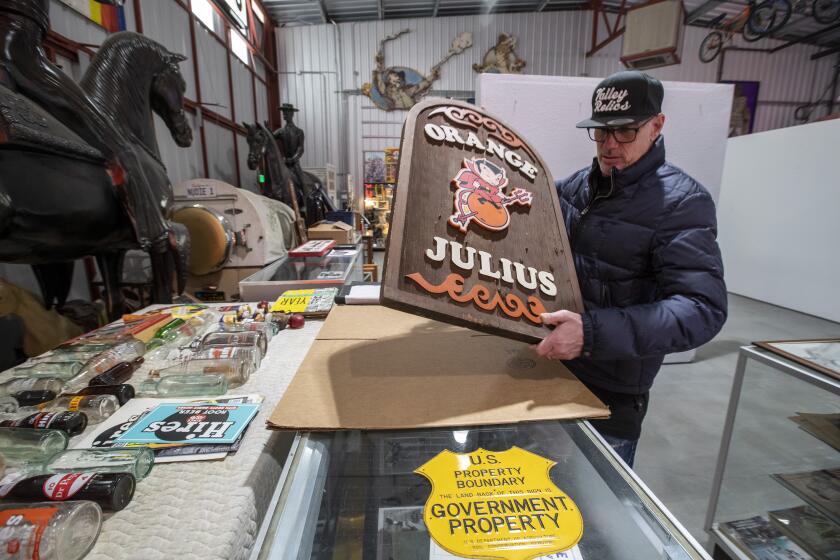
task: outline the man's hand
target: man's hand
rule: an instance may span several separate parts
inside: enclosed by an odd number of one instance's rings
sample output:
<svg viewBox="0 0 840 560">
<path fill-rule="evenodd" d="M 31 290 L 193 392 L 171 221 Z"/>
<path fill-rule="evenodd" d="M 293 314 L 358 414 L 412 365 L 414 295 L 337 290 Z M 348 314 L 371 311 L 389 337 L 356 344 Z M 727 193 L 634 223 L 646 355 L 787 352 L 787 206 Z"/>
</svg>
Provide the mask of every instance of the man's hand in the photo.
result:
<svg viewBox="0 0 840 560">
<path fill-rule="evenodd" d="M 550 313 L 544 313 L 540 316 L 543 323 L 547 325 L 555 325 L 554 330 L 543 339 L 539 344 L 532 347 L 539 356 L 551 359 L 570 360 L 580 356 L 583 348 L 583 329 L 581 315 L 567 310 L 562 310 Z"/>
</svg>

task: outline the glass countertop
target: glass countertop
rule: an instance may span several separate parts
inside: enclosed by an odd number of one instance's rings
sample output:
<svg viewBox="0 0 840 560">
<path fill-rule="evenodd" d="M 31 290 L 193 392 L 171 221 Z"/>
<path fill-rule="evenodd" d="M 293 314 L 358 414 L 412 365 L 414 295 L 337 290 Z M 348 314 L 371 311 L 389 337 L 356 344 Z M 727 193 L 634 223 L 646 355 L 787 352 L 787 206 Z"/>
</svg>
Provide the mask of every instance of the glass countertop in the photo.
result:
<svg viewBox="0 0 840 560">
<path fill-rule="evenodd" d="M 413 471 L 444 450 L 465 454 L 483 448 L 489 451 L 503 451 L 516 446 L 556 462 L 550 471 L 551 480 L 577 503 L 584 519 L 584 534 L 574 555 L 552 555 L 545 558 L 579 558 L 590 560 L 696 559 L 709 557 L 693 539 L 601 439 L 586 421 L 551 421 L 514 425 L 402 431 L 347 431 L 300 434 L 287 461 L 286 471 L 275 492 L 274 511 L 270 510 L 252 558 L 396 560 L 439 560 L 454 558 L 432 542 L 423 522 L 423 507 L 431 492 L 431 483 Z"/>
</svg>

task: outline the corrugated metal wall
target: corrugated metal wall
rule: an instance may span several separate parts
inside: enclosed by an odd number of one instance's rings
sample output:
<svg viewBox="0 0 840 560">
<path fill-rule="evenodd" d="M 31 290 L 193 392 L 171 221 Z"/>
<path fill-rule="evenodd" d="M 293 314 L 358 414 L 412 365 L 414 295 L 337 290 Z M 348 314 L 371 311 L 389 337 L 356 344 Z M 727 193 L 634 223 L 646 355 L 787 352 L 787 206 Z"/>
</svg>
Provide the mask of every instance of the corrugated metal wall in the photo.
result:
<svg viewBox="0 0 840 560">
<path fill-rule="evenodd" d="M 480 61 L 502 31 L 518 37 L 517 55 L 528 62 L 524 73 L 545 75 L 604 76 L 624 68 L 619 59 L 622 44 L 620 38 L 588 60 L 584 55 L 591 45 L 591 12 L 555 12 L 393 20 L 282 28 L 277 31 L 281 100 L 300 107 L 298 122 L 307 134 L 305 167 L 323 167 L 329 162 L 338 165 L 340 186 L 348 172 L 354 176 L 357 193 L 361 192 L 362 152 L 398 145 L 405 111 L 386 112 L 376 108 L 368 98 L 357 94 L 364 83 L 370 81 L 379 40 L 405 27 L 413 31 L 386 45 L 386 65 L 406 66 L 425 73 L 446 53 L 453 38 L 466 30 L 473 34 L 474 46 L 449 61 L 442 69 L 441 79 L 434 84 L 432 94 L 439 92 L 455 97 L 471 97 L 475 86 L 472 64 Z M 813 62 L 808 58 L 818 48 L 803 45 L 791 47 L 772 55 L 729 51 L 723 61 L 722 80 L 760 80 L 760 102 L 756 117 L 756 131 L 794 125 L 793 112 L 797 105 L 816 98 L 831 81 L 834 56 Z M 686 29 L 681 64 L 650 71 L 662 80 L 706 82 L 717 82 L 720 60 L 704 65 L 696 55 L 708 29 L 691 27 Z M 765 39 L 748 47 L 768 48 L 778 43 Z"/>
</svg>

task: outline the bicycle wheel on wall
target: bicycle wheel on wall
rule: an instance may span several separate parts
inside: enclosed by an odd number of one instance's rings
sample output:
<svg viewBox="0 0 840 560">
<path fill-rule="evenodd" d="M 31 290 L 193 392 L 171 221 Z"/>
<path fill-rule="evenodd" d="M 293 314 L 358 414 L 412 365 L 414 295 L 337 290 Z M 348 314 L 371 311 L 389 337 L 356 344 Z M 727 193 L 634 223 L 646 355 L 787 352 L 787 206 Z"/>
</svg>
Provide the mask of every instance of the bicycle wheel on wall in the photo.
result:
<svg viewBox="0 0 840 560">
<path fill-rule="evenodd" d="M 765 0 L 753 8 L 750 12 L 746 25 L 752 33 L 761 37 L 768 35 L 780 29 L 786 25 L 792 14 L 792 6 L 789 0 Z"/>
<path fill-rule="evenodd" d="M 701 44 L 699 51 L 699 57 L 702 62 L 707 63 L 712 62 L 720 53 L 723 47 L 724 39 L 722 32 L 718 31 L 711 31 L 704 39 Z"/>
<path fill-rule="evenodd" d="M 749 26 L 745 24 L 742 29 L 742 36 L 745 41 L 749 42 L 753 42 L 760 39 L 764 36 L 753 32 Z"/>
<path fill-rule="evenodd" d="M 840 0 L 814 0 L 812 4 L 812 13 L 815 20 L 820 23 L 825 24 L 829 24 L 840 18 Z"/>
</svg>

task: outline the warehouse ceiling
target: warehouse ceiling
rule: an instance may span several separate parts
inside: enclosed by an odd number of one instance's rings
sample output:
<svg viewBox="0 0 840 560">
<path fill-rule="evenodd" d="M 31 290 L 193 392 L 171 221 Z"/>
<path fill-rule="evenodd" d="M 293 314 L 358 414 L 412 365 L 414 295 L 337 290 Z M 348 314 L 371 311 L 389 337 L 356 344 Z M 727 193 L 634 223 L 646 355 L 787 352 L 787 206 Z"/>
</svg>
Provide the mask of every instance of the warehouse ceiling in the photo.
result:
<svg viewBox="0 0 840 560">
<path fill-rule="evenodd" d="M 278 25 L 307 25 L 404 18 L 434 17 L 589 9 L 592 4 L 588 1 L 572 0 L 263 0 L 264 5 Z M 810 15 L 811 0 L 792 0 L 794 4 L 801 4 L 803 8 L 797 8 L 787 25 L 774 36 L 786 40 L 799 40 L 826 45 L 833 45 L 840 41 L 840 22 L 827 26 L 816 22 Z M 729 18 L 739 14 L 747 5 L 747 1 L 715 0 L 683 0 L 688 22 L 694 25 L 705 25 L 721 16 Z M 617 11 L 621 1 L 603 0 L 604 8 L 608 11 Z M 627 5 L 641 4 L 641 0 L 628 0 Z"/>
</svg>

